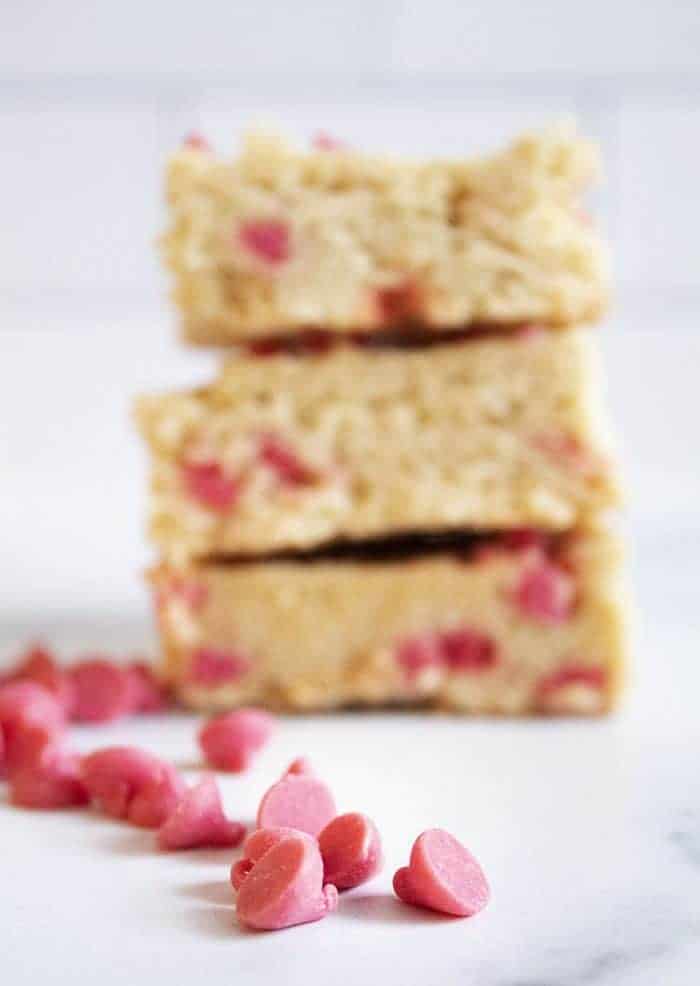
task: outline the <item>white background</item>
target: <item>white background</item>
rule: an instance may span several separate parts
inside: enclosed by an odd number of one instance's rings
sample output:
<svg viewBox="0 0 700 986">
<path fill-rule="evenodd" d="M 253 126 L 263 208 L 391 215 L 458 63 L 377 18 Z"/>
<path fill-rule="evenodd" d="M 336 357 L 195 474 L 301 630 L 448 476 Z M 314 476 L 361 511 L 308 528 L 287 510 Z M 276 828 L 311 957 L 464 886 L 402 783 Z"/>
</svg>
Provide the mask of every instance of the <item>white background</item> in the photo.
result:
<svg viewBox="0 0 700 986">
<path fill-rule="evenodd" d="M 75 617 L 134 625 L 143 636 L 147 610 L 139 573 L 151 556 L 144 540 L 145 460 L 129 419 L 132 396 L 144 390 L 204 379 L 212 360 L 179 345 L 153 243 L 162 224 L 161 175 L 165 155 L 191 127 L 201 129 L 224 150 L 233 147 L 241 129 L 258 120 L 274 123 L 303 140 L 321 127 L 362 147 L 427 153 L 478 151 L 519 130 L 571 113 L 602 143 L 608 180 L 592 197 L 615 248 L 617 292 L 616 308 L 599 332 L 610 379 L 609 397 L 631 497 L 629 517 L 642 583 L 657 563 L 685 586 L 700 544 L 698 422 L 700 207 L 700 6 L 690 0 L 568 3 L 558 0 L 463 2 L 235 3 L 202 0 L 198 3 L 9 0 L 0 14 L 0 624 L 8 638 L 24 627 L 55 629 Z"/>
</svg>

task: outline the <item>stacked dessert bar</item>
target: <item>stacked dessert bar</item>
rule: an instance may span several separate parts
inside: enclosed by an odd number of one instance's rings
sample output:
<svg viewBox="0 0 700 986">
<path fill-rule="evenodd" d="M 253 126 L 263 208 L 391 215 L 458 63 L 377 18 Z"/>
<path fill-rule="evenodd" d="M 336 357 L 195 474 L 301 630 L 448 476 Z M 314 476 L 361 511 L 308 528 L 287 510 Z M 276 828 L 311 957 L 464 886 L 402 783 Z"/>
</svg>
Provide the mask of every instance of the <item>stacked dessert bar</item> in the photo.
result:
<svg viewBox="0 0 700 986">
<path fill-rule="evenodd" d="M 601 420 L 594 339 L 585 327 L 605 305 L 607 278 L 604 250 L 579 200 L 597 164 L 595 149 L 571 132 L 558 130 L 520 139 L 501 154 L 478 160 L 399 164 L 331 145 L 301 153 L 273 136 L 249 137 L 238 159 L 222 160 L 200 139 L 190 141 L 169 164 L 170 226 L 163 242 L 187 341 L 223 348 L 220 370 L 209 386 L 140 400 L 138 420 L 152 455 L 151 532 L 162 559 L 151 574 L 168 672 L 183 702 L 203 709 L 255 702 L 293 710 L 361 704 L 418 703 L 477 713 L 603 713 L 618 693 L 624 642 L 619 546 L 602 519 L 619 495 Z"/>
</svg>

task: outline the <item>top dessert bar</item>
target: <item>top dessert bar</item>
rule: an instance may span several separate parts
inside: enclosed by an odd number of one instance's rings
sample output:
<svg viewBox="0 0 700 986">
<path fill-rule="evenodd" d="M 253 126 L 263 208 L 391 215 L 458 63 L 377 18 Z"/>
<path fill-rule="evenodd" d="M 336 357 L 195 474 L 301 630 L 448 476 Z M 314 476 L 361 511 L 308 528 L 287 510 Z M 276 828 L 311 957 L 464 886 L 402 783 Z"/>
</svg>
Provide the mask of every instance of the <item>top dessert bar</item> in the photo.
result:
<svg viewBox="0 0 700 986">
<path fill-rule="evenodd" d="M 491 157 L 418 163 L 377 158 L 334 144 L 301 152 L 274 135 L 248 135 L 239 156 L 229 161 L 216 155 L 202 139 L 190 140 L 170 161 L 167 176 L 169 227 L 162 241 L 165 260 L 175 279 L 174 298 L 182 313 L 184 337 L 193 343 L 224 345 L 271 337 L 291 337 L 313 328 L 340 335 L 365 335 L 409 328 L 432 332 L 474 326 L 502 326 L 530 322 L 558 326 L 595 319 L 605 306 L 607 291 L 607 253 L 581 205 L 581 196 L 599 168 L 596 148 L 566 127 L 526 136 Z"/>
</svg>

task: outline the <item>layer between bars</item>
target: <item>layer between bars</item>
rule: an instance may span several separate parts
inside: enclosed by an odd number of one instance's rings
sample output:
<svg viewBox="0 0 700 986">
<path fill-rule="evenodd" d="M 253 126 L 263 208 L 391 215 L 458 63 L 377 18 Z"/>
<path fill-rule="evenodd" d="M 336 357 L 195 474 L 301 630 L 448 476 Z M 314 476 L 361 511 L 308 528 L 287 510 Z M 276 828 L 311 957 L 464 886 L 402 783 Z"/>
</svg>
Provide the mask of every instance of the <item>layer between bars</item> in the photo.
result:
<svg viewBox="0 0 700 986">
<path fill-rule="evenodd" d="M 624 652 L 624 601 L 619 583 L 619 546 L 608 532 L 595 531 L 547 537 L 528 532 L 420 546 L 395 553 L 311 560 L 289 559 L 257 563 L 193 565 L 183 572 L 163 566 L 151 572 L 168 672 L 183 702 L 197 708 L 226 708 L 250 702 L 286 709 L 319 709 L 355 704 L 426 703 L 462 712 L 514 714 L 601 714 L 610 709 L 619 689 Z"/>
<path fill-rule="evenodd" d="M 593 344 L 583 330 L 557 333 L 525 333 L 405 350 L 378 350 L 342 346 L 318 355 L 246 357 L 231 360 L 209 388 L 141 399 L 137 417 L 152 452 L 151 535 L 166 560 L 181 563 L 193 557 L 252 554 L 313 547 L 334 540 L 376 537 L 419 530 L 430 532 L 460 529 L 569 528 L 617 502 L 618 492 L 596 403 L 599 390 Z"/>
<path fill-rule="evenodd" d="M 175 279 L 174 297 L 183 315 L 184 335 L 193 342 L 220 345 L 272 335 L 293 335 L 313 327 L 336 333 L 371 333 L 411 322 L 430 330 L 481 323 L 511 324 L 534 319 L 555 326 L 595 319 L 605 304 L 608 288 L 607 257 L 599 237 L 581 208 L 581 196 L 599 166 L 596 148 L 565 127 L 523 137 L 493 157 L 416 164 L 368 156 L 348 149 L 298 151 L 276 136 L 249 135 L 238 158 L 226 161 L 202 146 L 184 148 L 172 158 L 166 175 L 170 223 L 163 241 L 164 258 Z"/>
</svg>

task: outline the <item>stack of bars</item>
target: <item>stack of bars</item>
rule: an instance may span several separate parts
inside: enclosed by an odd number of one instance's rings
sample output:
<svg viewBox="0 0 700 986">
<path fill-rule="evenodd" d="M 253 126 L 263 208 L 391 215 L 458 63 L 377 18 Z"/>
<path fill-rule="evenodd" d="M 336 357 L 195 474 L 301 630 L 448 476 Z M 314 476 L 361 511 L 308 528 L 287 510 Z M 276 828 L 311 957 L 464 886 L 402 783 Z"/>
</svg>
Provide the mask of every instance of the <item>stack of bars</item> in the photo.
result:
<svg viewBox="0 0 700 986">
<path fill-rule="evenodd" d="M 206 388 L 141 398 L 137 417 L 152 457 L 150 532 L 162 559 L 150 574 L 168 675 L 183 702 L 195 708 L 228 708 L 245 702 L 298 710 L 389 704 L 423 705 L 470 713 L 599 714 L 610 710 L 619 691 L 625 643 L 619 545 L 602 518 L 620 497 L 599 411 L 595 344 L 588 324 L 604 309 L 607 291 L 606 254 L 579 198 L 598 168 L 595 148 L 566 129 L 521 138 L 494 157 L 462 161 L 398 162 L 367 156 L 330 143 L 301 153 L 274 136 L 252 136 L 234 161 L 219 159 L 202 138 L 190 139 L 168 166 L 170 225 L 163 242 L 187 341 L 222 348 L 221 370 Z"/>
</svg>

